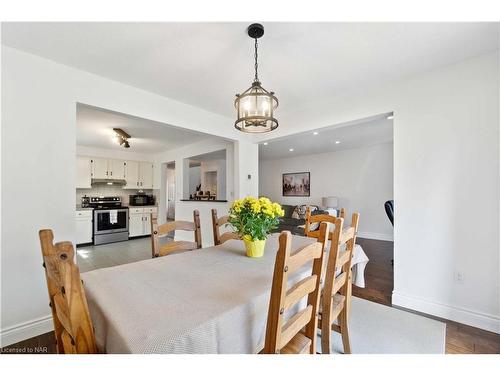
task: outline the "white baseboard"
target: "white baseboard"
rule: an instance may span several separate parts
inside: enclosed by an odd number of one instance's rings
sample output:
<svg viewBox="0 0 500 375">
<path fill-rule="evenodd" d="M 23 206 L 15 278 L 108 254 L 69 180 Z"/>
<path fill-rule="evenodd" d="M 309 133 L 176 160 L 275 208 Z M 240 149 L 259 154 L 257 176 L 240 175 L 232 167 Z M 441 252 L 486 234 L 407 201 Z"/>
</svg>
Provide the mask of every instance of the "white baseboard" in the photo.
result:
<svg viewBox="0 0 500 375">
<path fill-rule="evenodd" d="M 395 237 L 391 234 L 386 234 L 370 232 L 359 232 L 358 230 L 357 237 L 362 238 L 380 240 L 393 242 Z"/>
<path fill-rule="evenodd" d="M 11 326 L 1 330 L 0 335 L 0 347 L 4 347 L 30 338 L 36 336 L 52 331 L 54 328 L 51 314 L 48 316 L 44 317 L 25 322 L 14 326 Z"/>
<path fill-rule="evenodd" d="M 428 314 L 475 327 L 485 330 L 500 334 L 500 317 L 492 315 L 456 307 L 426 300 L 420 298 L 407 295 L 393 291 L 392 298 L 392 304 L 398 306 Z"/>
</svg>

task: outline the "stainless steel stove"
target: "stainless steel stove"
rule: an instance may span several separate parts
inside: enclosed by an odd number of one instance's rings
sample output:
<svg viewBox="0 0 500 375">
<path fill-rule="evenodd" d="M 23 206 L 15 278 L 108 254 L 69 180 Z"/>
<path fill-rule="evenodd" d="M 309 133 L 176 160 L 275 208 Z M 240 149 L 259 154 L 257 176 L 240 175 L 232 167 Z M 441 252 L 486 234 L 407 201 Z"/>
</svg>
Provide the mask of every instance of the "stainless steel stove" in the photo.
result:
<svg viewBox="0 0 500 375">
<path fill-rule="evenodd" d="M 125 241 L 129 239 L 129 212 L 128 207 L 123 207 L 121 197 L 90 197 L 89 202 L 89 206 L 93 208 L 93 239 L 94 245 L 104 244 L 114 242 Z"/>
</svg>

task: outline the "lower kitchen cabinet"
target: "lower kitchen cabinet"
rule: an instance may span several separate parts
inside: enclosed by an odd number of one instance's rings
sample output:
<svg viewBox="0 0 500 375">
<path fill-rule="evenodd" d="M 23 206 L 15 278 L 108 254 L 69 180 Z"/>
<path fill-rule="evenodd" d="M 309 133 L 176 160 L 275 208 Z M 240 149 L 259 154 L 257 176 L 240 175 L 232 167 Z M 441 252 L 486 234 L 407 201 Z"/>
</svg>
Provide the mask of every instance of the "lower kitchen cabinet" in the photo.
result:
<svg viewBox="0 0 500 375">
<path fill-rule="evenodd" d="M 92 210 L 76 210 L 76 244 L 92 243 L 92 214 Z"/>
<path fill-rule="evenodd" d="M 129 207 L 129 237 L 134 237 L 147 235 L 151 235 L 151 214 L 157 214 L 157 207 L 152 207 L 147 206 L 145 207 Z"/>
</svg>

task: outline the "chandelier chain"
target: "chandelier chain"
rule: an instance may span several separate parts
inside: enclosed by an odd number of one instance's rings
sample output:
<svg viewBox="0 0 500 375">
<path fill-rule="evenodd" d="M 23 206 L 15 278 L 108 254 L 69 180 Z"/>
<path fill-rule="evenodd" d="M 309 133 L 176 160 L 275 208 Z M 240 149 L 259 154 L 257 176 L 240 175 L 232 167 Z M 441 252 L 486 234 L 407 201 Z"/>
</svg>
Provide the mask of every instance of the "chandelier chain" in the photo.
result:
<svg viewBox="0 0 500 375">
<path fill-rule="evenodd" d="M 259 39 L 255 38 L 255 51 L 254 55 L 255 61 L 255 74 L 254 81 L 257 82 L 258 82 L 258 40 Z"/>
</svg>

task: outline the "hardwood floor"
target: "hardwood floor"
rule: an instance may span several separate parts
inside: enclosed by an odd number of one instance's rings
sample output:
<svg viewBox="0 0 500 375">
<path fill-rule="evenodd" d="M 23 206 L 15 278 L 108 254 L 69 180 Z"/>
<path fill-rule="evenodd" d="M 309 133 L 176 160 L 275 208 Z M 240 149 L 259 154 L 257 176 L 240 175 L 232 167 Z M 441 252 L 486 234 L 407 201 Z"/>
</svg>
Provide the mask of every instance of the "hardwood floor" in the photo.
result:
<svg viewBox="0 0 500 375">
<path fill-rule="evenodd" d="M 358 242 L 363 248 L 370 260 L 365 271 L 366 288 L 359 288 L 353 285 L 353 295 L 378 303 L 391 306 L 391 298 L 393 287 L 393 267 L 390 262 L 393 257 L 393 242 L 358 238 Z M 488 354 L 493 353 L 500 354 L 500 335 L 458 323 L 412 311 L 411 312 L 445 322 L 447 326 L 446 331 L 446 353 L 451 354 Z M 13 353 L 17 350 L 23 353 L 55 353 L 56 349 L 53 331 L 45 334 L 17 343 L 2 349 L 1 353 Z M 135 256 L 138 260 L 149 258 L 150 251 L 141 250 L 141 240 L 133 240 L 137 242 L 131 244 L 130 254 L 122 259 L 132 261 Z M 90 269 L 99 268 L 108 264 L 108 262 L 118 263 L 122 261 L 110 255 L 110 260 L 95 253 L 93 258 L 87 257 Z M 145 245 L 149 245 L 149 240 L 142 240 Z M 104 250 L 102 246 L 96 250 Z"/>
</svg>

